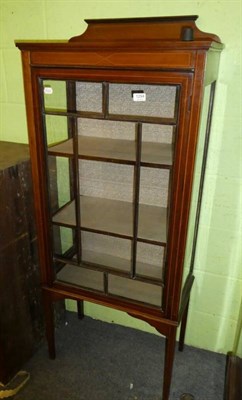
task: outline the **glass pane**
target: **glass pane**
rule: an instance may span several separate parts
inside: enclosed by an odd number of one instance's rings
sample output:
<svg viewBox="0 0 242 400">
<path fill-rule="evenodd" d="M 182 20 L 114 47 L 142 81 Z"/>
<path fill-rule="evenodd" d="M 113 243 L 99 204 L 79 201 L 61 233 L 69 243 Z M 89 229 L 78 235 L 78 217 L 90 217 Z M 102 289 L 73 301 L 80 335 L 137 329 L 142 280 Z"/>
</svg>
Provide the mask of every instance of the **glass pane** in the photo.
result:
<svg viewBox="0 0 242 400">
<path fill-rule="evenodd" d="M 78 131 L 79 135 L 84 136 L 112 139 L 135 140 L 135 124 L 131 122 L 112 121 L 104 120 L 92 119 L 82 118 L 78 118 Z"/>
<path fill-rule="evenodd" d="M 99 271 L 85 268 L 84 267 L 67 264 L 62 264 L 60 269 L 60 264 L 58 264 L 59 270 L 56 276 L 56 280 L 62 282 L 76 286 L 97 291 L 104 291 L 104 284 L 103 273 Z"/>
<path fill-rule="evenodd" d="M 67 107 L 66 100 L 66 82 L 64 81 L 52 80 L 44 80 L 43 82 L 44 98 L 44 106 L 46 110 L 53 110 L 66 111 Z"/>
<path fill-rule="evenodd" d="M 138 240 L 147 240 L 159 244 L 165 244 L 167 236 L 167 210 L 168 200 L 169 178 L 169 170 L 163 169 L 149 168 L 141 167 L 140 182 L 139 216 L 138 231 Z"/>
<path fill-rule="evenodd" d="M 130 271 L 131 248 L 131 244 L 130 240 L 126 240 L 121 238 L 117 238 L 105 235 L 102 235 L 89 232 L 82 232 L 82 260 L 84 263 L 88 263 L 110 268 L 121 271 L 129 273 Z"/>
<path fill-rule="evenodd" d="M 199 189 L 201 176 L 202 165 L 204 153 L 204 148 L 208 115 L 210 95 L 211 91 L 211 86 L 206 86 L 204 90 L 204 96 L 200 124 L 198 140 L 196 156 L 195 165 L 191 204 L 189 217 L 189 221 L 187 239 L 186 251 L 185 255 L 184 272 L 183 280 L 185 280 L 189 272 L 191 266 L 192 256 L 193 244 L 195 233 L 195 226 L 198 204 Z"/>
<path fill-rule="evenodd" d="M 74 257 L 77 251 L 76 248 L 75 232 L 74 229 L 54 225 L 52 226 L 53 238 L 54 256 L 59 257 L 63 257 L 70 260 Z"/>
<path fill-rule="evenodd" d="M 132 234 L 132 218 L 133 208 L 132 204 L 133 192 L 133 167 L 122 165 L 118 165 L 111 163 L 106 163 L 93 161 L 79 160 L 80 192 L 81 228 L 102 233 L 107 233 L 121 235 L 129 238 Z M 69 204 L 56 215 L 53 220 L 57 223 L 61 223 L 69 226 L 75 225 L 76 221 L 75 212 L 75 203 L 74 201 Z"/>
<path fill-rule="evenodd" d="M 175 118 L 175 107 L 177 90 L 175 86 L 150 85 L 132 84 L 109 84 L 109 114 L 114 114 L 131 116 L 135 116 L 167 118 Z"/>
<path fill-rule="evenodd" d="M 50 207 L 52 215 L 54 213 L 65 204 L 71 200 L 72 188 L 70 178 L 70 174 L 72 170 L 72 165 L 70 159 L 60 157 L 48 156 L 48 166 L 49 188 Z"/>
<path fill-rule="evenodd" d="M 51 115 L 46 115 L 45 121 L 46 125 L 46 137 L 47 145 L 50 146 L 56 145 L 58 143 L 68 140 L 68 124 L 67 117 Z"/>
<path fill-rule="evenodd" d="M 161 307 L 162 291 L 162 286 L 154 285 L 138 281 L 109 274 L 109 282 L 108 286 L 110 294 L 116 295 L 124 298 L 133 300 L 144 303 Z"/>
<path fill-rule="evenodd" d="M 76 85 L 76 107 L 77 111 L 91 112 L 102 113 L 102 84 L 100 83 L 84 82 L 77 82 Z"/>
<path fill-rule="evenodd" d="M 162 279 L 163 275 L 163 267 L 164 251 L 164 247 L 160 246 L 151 245 L 146 243 L 138 242 L 137 245 L 137 254 L 136 273 L 141 276 L 156 279 Z"/>
<path fill-rule="evenodd" d="M 142 165 L 147 164 L 154 164 L 170 168 L 173 162 L 173 127 L 168 125 L 148 124 L 142 124 L 142 138 L 141 161 Z"/>
<path fill-rule="evenodd" d="M 140 203 L 150 205 L 162 207 L 167 207 L 168 203 L 168 198 L 169 182 L 170 174 L 169 170 L 163 169 L 148 168 L 142 167 L 140 177 Z"/>
<path fill-rule="evenodd" d="M 57 171 L 56 179 L 58 198 L 58 200 L 59 208 L 71 200 L 72 196 L 72 186 L 70 178 L 70 174 L 72 173 L 72 167 L 71 160 L 67 158 L 61 157 L 56 157 L 56 173 Z"/>
<path fill-rule="evenodd" d="M 133 198 L 133 167 L 128 165 L 122 165 L 110 163 L 84 160 L 79 160 L 80 188 L 81 195 L 116 200 L 132 202 Z"/>
<path fill-rule="evenodd" d="M 157 143 L 172 144 L 173 142 L 173 132 L 174 128 L 170 125 L 154 124 L 143 123 L 142 126 L 142 140 L 145 142 L 152 142 Z"/>
<path fill-rule="evenodd" d="M 79 154 L 84 158 L 88 158 L 92 157 L 96 159 L 113 161 L 117 159 L 117 162 L 135 162 L 135 124 L 116 121 L 112 121 L 78 118 L 78 130 Z"/>
</svg>

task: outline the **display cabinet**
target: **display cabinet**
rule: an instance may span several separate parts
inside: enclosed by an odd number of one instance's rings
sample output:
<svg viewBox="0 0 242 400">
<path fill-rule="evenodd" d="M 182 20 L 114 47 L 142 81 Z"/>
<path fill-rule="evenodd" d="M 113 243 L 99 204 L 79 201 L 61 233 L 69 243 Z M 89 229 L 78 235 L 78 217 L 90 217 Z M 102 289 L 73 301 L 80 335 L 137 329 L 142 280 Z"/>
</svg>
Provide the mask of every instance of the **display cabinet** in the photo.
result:
<svg viewBox="0 0 242 400">
<path fill-rule="evenodd" d="M 201 32 L 195 25 L 196 16 L 102 20 L 88 20 L 86 32 L 65 42 L 18 42 L 22 56 L 34 189 L 46 328 L 50 357 L 55 358 L 53 311 L 53 302 L 65 298 L 78 300 L 79 317 L 83 314 L 82 301 L 89 301 L 126 312 L 132 316 L 146 321 L 166 337 L 166 344 L 163 389 L 163 400 L 168 400 L 171 379 L 177 327 L 181 321 L 180 350 L 183 346 L 190 293 L 194 278 L 193 267 L 212 110 L 221 44 L 218 36 Z M 186 269 L 183 268 L 186 250 Z"/>
</svg>

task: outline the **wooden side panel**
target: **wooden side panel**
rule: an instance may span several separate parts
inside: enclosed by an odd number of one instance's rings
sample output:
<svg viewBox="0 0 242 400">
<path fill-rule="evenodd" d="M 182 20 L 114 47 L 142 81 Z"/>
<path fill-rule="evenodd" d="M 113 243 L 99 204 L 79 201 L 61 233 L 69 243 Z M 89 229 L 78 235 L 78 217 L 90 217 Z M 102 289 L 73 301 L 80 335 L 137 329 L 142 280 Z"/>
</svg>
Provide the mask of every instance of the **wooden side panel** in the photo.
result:
<svg viewBox="0 0 242 400">
<path fill-rule="evenodd" d="M 43 331 L 42 312 L 40 302 L 40 291 L 37 266 L 33 261 L 31 251 L 36 251 L 36 242 L 29 243 L 28 234 L 24 234 L 19 240 L 12 243 L 3 250 L 0 254 L 0 285 L 1 289 L 0 312 L 1 316 L 0 323 L 0 345 L 3 356 L 2 366 L 0 364 L 0 381 L 5 383 L 21 368 L 22 364 L 30 358 L 33 353 L 36 346 L 40 341 L 43 336 Z"/>
<path fill-rule="evenodd" d="M 21 368 L 22 364 L 28 360 L 44 335 L 43 316 L 41 304 L 41 296 L 38 263 L 37 241 L 33 219 L 33 202 L 30 167 L 29 160 L 0 171 L 0 186 L 1 190 L 0 203 L 0 225 L 2 233 L 0 239 L 0 322 L 0 381 L 6 383 Z"/>
<path fill-rule="evenodd" d="M 203 93 L 204 75 L 204 71 L 206 59 L 206 53 L 202 51 L 197 53 L 197 68 L 192 85 L 190 110 L 188 110 L 184 127 L 185 131 L 183 133 L 184 138 L 179 151 L 181 151 L 181 164 L 177 172 L 174 172 L 175 179 L 173 183 L 175 188 L 174 195 L 174 202 L 176 210 L 173 215 L 175 219 L 172 221 L 171 242 L 169 243 L 168 258 L 167 262 L 170 267 L 168 267 L 167 281 L 168 285 L 165 297 L 165 303 L 167 311 L 167 315 L 172 319 L 178 320 L 179 305 L 182 279 L 183 265 L 185 252 L 191 196 L 197 143 Z M 180 220 L 175 217 L 177 214 L 181 216 Z M 176 157 L 179 159 L 180 157 L 177 153 Z M 179 230 L 179 236 L 176 235 Z"/>
</svg>

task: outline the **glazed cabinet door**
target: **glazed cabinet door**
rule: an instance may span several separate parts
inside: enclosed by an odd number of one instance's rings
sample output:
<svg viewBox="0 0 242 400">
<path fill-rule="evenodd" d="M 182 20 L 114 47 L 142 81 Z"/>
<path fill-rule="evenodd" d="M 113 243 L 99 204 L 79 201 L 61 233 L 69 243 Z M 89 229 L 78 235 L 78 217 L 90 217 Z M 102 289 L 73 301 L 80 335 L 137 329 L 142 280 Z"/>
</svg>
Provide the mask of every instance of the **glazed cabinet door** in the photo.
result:
<svg viewBox="0 0 242 400">
<path fill-rule="evenodd" d="M 166 258 L 174 196 L 173 175 L 178 168 L 186 116 L 184 105 L 188 103 L 188 89 L 190 77 L 185 75 L 171 79 L 162 75 L 150 82 L 139 77 L 119 80 L 114 78 L 108 80 L 108 75 L 98 79 L 81 77 L 63 79 L 48 74 L 37 79 L 41 105 L 40 112 L 43 146 L 45 153 L 45 169 L 48 185 L 48 225 L 51 229 L 51 274 L 53 278 L 49 285 L 62 284 L 70 289 L 79 288 L 89 293 L 91 298 L 93 293 L 135 304 L 140 304 L 162 310 L 163 294 L 166 285 L 167 267 Z M 178 127 L 181 122 L 183 128 Z"/>
</svg>

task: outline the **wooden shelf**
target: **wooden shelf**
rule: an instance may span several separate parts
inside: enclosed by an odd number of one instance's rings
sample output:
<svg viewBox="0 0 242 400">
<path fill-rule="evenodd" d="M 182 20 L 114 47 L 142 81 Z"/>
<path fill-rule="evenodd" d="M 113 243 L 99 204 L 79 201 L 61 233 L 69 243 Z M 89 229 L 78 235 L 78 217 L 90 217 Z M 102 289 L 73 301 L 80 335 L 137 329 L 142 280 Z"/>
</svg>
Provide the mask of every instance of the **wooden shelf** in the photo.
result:
<svg viewBox="0 0 242 400">
<path fill-rule="evenodd" d="M 58 272 L 56 277 L 58 281 L 60 281 L 77 286 L 81 286 L 87 288 L 99 291 L 103 291 L 104 289 L 103 272 L 98 271 L 71 265 L 66 264 L 62 269 Z"/>
<path fill-rule="evenodd" d="M 171 167 L 173 162 L 173 157 L 172 144 L 163 143 L 143 142 L 142 144 L 141 161 L 141 165 L 145 165 L 154 164 L 154 165 L 162 167 L 162 168 Z"/>
<path fill-rule="evenodd" d="M 113 275 L 109 275 L 109 294 L 115 295 L 121 297 L 153 305 L 161 308 L 162 294 L 162 286 L 154 285 L 127 278 L 122 277 Z"/>
<path fill-rule="evenodd" d="M 126 259 L 108 254 L 98 252 L 94 251 L 84 250 L 82 252 L 82 262 L 100 266 L 127 273 L 129 273 L 131 269 L 131 260 Z M 148 263 L 137 261 L 136 266 L 137 275 L 148 278 L 161 280 L 162 276 L 162 265 L 158 266 L 153 265 Z"/>
<path fill-rule="evenodd" d="M 136 145 L 135 141 L 127 140 L 112 139 L 82 136 L 78 136 L 78 150 L 79 158 L 114 162 L 121 163 L 127 163 L 133 165 L 135 164 Z M 172 144 L 163 143 L 143 142 L 142 146 L 141 165 L 148 165 L 150 164 L 167 168 L 171 167 L 172 163 Z M 54 155 L 68 157 L 73 155 L 73 139 L 68 140 L 60 143 L 49 148 L 48 153 L 50 155 Z"/>
<path fill-rule="evenodd" d="M 80 196 L 81 218 L 81 229 L 83 230 L 106 234 L 129 239 L 132 239 L 133 233 L 133 204 L 128 202 L 85 196 Z M 165 245 L 166 241 L 166 218 L 167 212 L 166 208 L 141 204 L 139 205 L 139 216 L 138 239 L 140 241 L 161 245 Z M 53 217 L 52 221 L 56 224 L 71 227 L 76 226 L 75 203 L 73 200 L 56 213 Z"/>
<path fill-rule="evenodd" d="M 130 271 L 131 265 L 130 267 L 131 262 L 130 260 L 115 256 L 108 254 L 87 250 L 82 250 L 82 262 L 84 263 L 88 263 L 102 267 L 106 268 L 105 267 L 120 271 L 127 273 L 131 272 Z"/>
<path fill-rule="evenodd" d="M 108 274 L 108 280 L 109 294 L 140 302 L 149 304 L 161 307 L 162 291 L 162 286 L 142 282 L 128 278 L 122 277 L 116 275 Z M 69 264 L 67 264 L 57 273 L 56 280 L 58 281 L 73 285 L 98 291 L 104 291 L 104 283 L 103 272 Z"/>
</svg>

